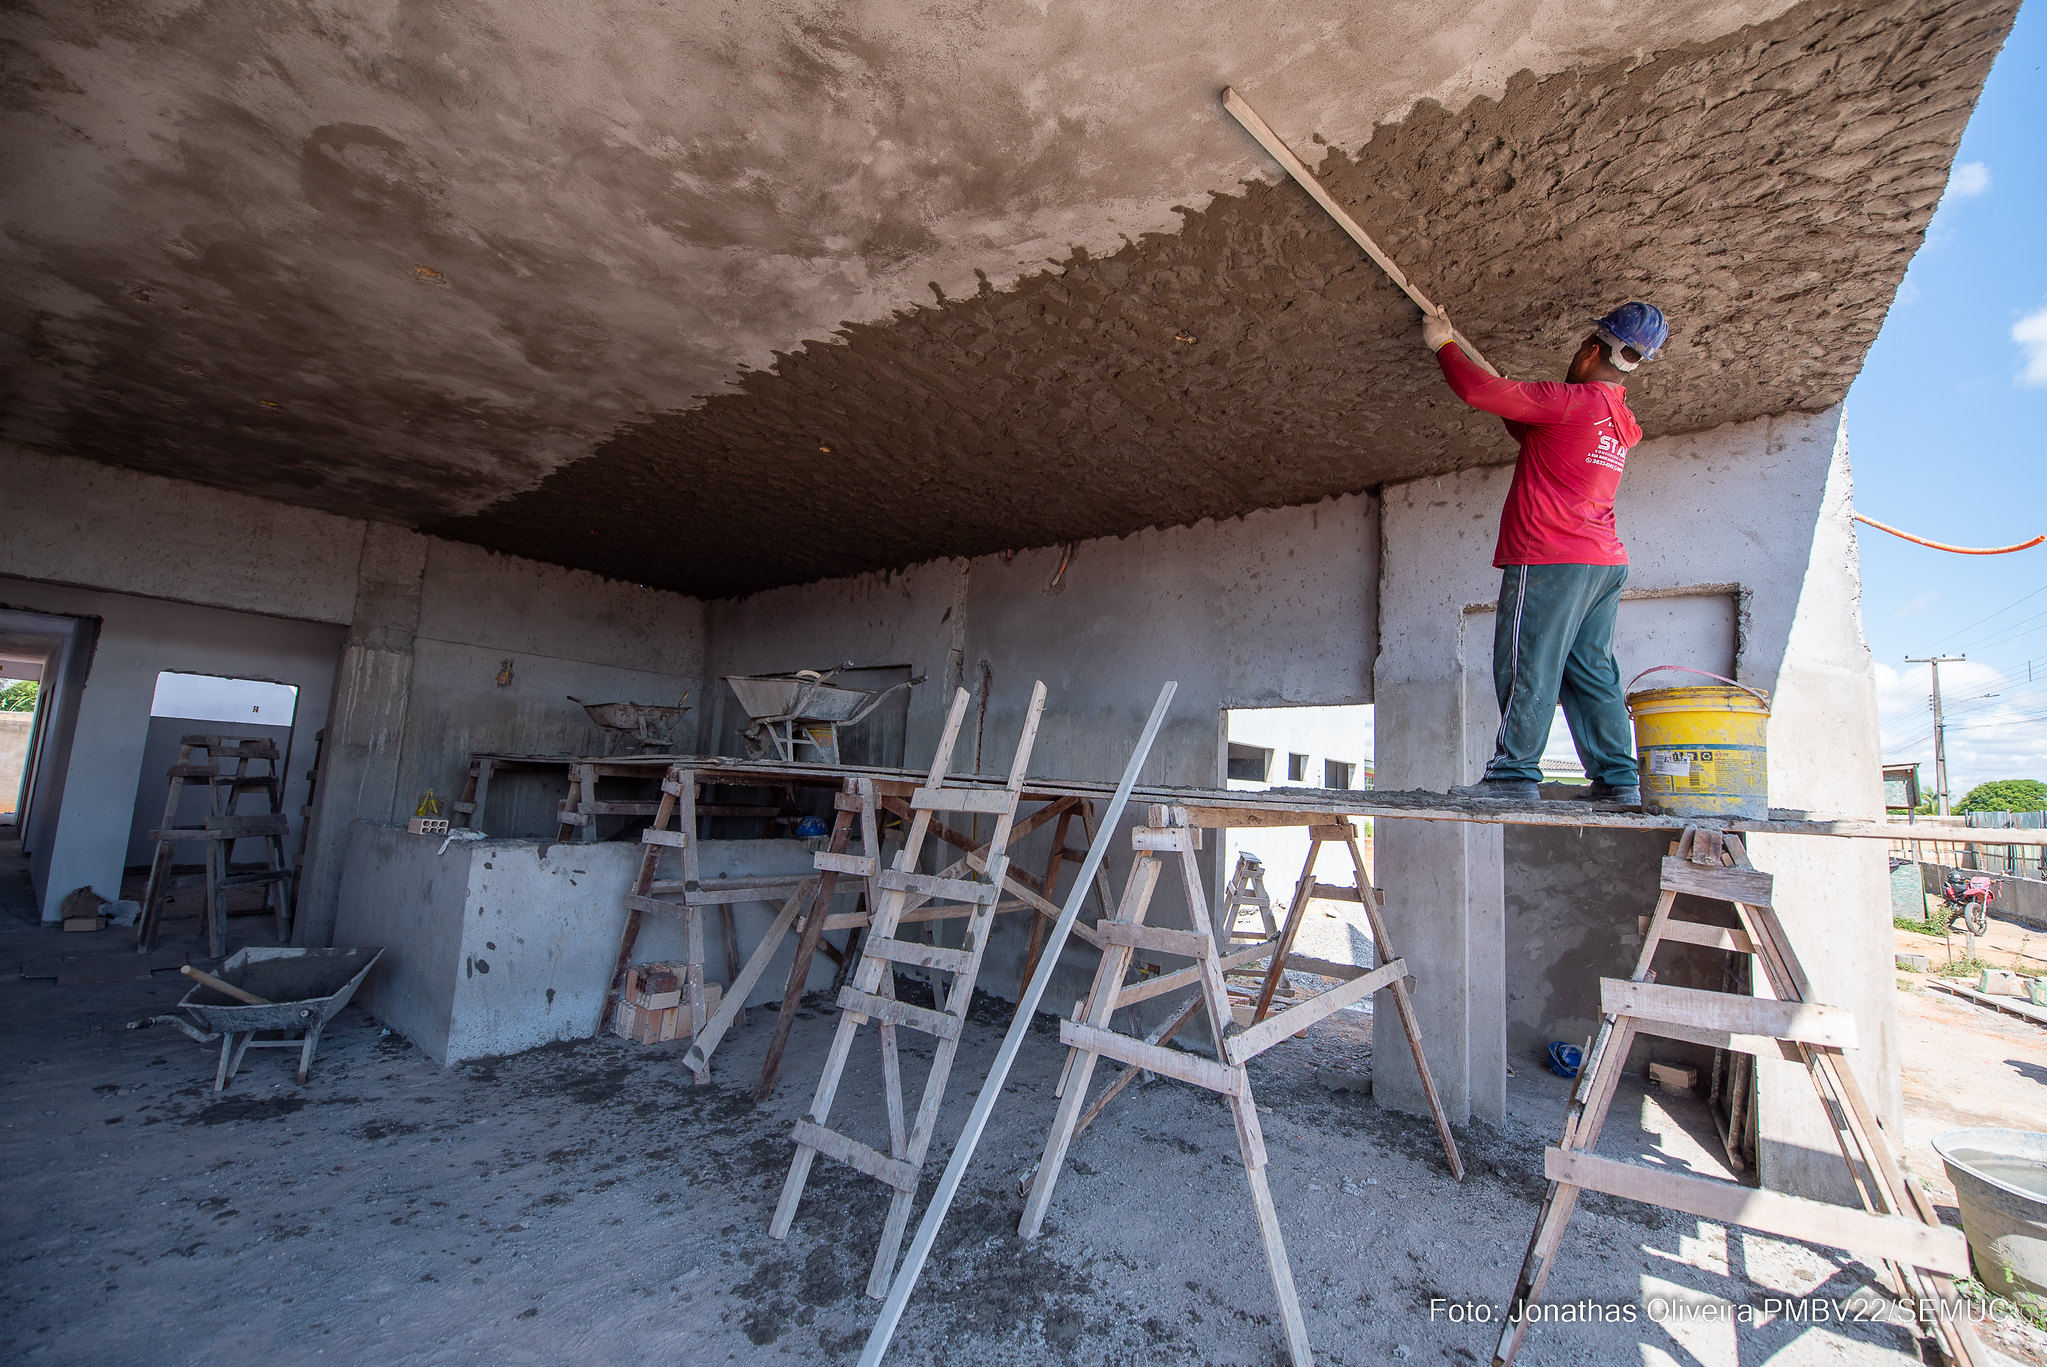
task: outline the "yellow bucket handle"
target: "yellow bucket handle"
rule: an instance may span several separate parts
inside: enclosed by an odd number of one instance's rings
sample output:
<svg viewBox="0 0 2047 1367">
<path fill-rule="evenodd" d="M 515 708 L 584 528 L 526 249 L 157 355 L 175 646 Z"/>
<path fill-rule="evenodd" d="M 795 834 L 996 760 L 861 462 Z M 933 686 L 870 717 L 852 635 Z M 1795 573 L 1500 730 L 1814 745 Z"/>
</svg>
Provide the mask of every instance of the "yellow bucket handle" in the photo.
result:
<svg viewBox="0 0 2047 1367">
<path fill-rule="evenodd" d="M 1631 692 L 1640 679 L 1656 672 L 1668 670 L 1697 674 L 1731 686 L 1751 695 L 1767 710 L 1770 704 L 1766 693 L 1713 673 L 1691 667 L 1665 664 L 1651 667 L 1634 677 L 1624 689 L 1624 694 Z"/>
</svg>

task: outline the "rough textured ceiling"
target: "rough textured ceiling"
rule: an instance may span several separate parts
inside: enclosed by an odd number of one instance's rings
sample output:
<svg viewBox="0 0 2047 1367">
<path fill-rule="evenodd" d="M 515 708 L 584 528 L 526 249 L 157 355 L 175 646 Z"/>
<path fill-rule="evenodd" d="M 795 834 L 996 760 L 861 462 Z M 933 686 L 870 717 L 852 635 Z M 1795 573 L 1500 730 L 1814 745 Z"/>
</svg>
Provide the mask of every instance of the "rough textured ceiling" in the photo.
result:
<svg viewBox="0 0 2047 1367">
<path fill-rule="evenodd" d="M 1861 362 L 1937 198 L 1966 116 L 2016 6 L 2011 0 L 1629 5 L 1600 20 L 1496 0 L 1456 10 L 1305 3 L 1269 13 L 1213 4 L 868 6 L 768 5 L 708 18 L 692 6 L 589 1 L 579 6 L 44 4 L 7 15 L 5 103 L 6 435 L 92 458 L 431 529 L 499 549 L 704 594 L 1239 513 L 1506 457 L 1498 431 L 1449 403 L 1414 338 L 1413 311 L 1291 185 L 1270 183 L 1271 166 L 1217 107 L 1216 89 L 1234 80 L 1300 150 L 1326 137 L 1325 176 L 1402 264 L 1510 371 L 1552 375 L 1593 307 L 1646 295 L 1674 315 L 1676 342 L 1636 387 L 1647 430 L 1676 432 L 1840 399 Z"/>
</svg>

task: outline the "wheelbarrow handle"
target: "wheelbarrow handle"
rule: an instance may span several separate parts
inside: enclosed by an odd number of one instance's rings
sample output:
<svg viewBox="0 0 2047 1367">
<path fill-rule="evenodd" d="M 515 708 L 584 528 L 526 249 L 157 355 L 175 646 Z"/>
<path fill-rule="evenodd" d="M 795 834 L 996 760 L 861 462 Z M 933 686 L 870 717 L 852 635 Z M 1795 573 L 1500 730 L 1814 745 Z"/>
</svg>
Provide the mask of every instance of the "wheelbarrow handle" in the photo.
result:
<svg viewBox="0 0 2047 1367">
<path fill-rule="evenodd" d="M 862 720 L 877 708 L 889 697 L 897 691 L 906 690 L 924 682 L 925 676 L 919 675 L 911 679 L 901 682 L 869 695 L 868 700 L 837 725 L 851 725 Z"/>
</svg>

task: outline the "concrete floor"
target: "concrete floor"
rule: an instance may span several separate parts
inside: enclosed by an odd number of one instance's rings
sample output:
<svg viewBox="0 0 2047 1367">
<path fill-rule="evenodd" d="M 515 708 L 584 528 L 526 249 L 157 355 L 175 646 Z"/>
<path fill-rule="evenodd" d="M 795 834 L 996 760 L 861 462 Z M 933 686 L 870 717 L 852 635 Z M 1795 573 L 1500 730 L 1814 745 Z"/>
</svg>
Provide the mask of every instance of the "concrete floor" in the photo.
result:
<svg viewBox="0 0 2047 1367">
<path fill-rule="evenodd" d="M 353 1009 L 330 1030 L 308 1086 L 294 1085 L 285 1053 L 254 1054 L 223 1098 L 210 1092 L 214 1052 L 164 1028 L 128 1032 L 125 1021 L 169 1008 L 183 990 L 176 976 L 79 987 L 0 977 L 0 1160 L 12 1179 L 0 1226 L 16 1268 L 0 1291 L 0 1355 L 43 1362 L 675 1363 L 853 1362 L 875 1313 L 861 1289 L 884 1207 L 877 1184 L 821 1161 L 788 1241 L 764 1233 L 829 1030 L 826 1012 L 806 1008 L 772 1103 L 749 1100 L 767 1032 L 762 1012 L 719 1053 L 714 1085 L 692 1089 L 672 1050 L 593 1040 L 445 1071 Z M 1049 1027 L 1027 1045 L 890 1358 L 899 1363 L 1280 1363 L 1284 1356 L 1225 1110 L 1215 1099 L 1167 1081 L 1131 1089 L 1076 1146 L 1041 1239 L 1016 1239 L 1017 1179 L 1036 1161 L 1060 1054 Z M 1486 1362 L 1496 1332 L 1449 1313 L 1466 1302 L 1492 1315 L 1510 1289 L 1541 1191 L 1540 1152 L 1558 1128 L 1568 1084 L 1519 1066 L 1505 1128 L 1472 1125 L 1460 1136 L 1471 1174 L 1452 1183 L 1429 1125 L 1318 1082 L 1318 1063 L 1360 1050 L 1356 1021 L 1273 1049 L 1253 1072 L 1272 1157 L 1271 1178 L 1319 1363 Z M 1594 1197 L 1575 1220 L 1548 1299 L 1636 1305 L 1652 1294 L 1759 1306 L 1769 1296 L 1866 1296 L 1872 1269 L 1844 1256 Z M 1545 1325 L 1532 1331 L 1523 1363 L 1917 1363 L 1909 1336 L 1886 1324 L 1801 1324 L 1766 1314 L 1759 1323 Z M 1601 1152 L 1715 1172 L 1707 1117 L 1628 1089 Z M 941 1133 L 951 1136 L 997 1044 L 1007 1009 L 992 1001 L 973 1014 Z M 876 1058 L 865 1036 L 835 1117 L 880 1132 Z M 118 939 L 51 931 L 0 917 L 5 957 Z M 1913 1024 L 1910 1047 L 1950 1067 L 1955 1049 Z M 1988 1052 L 2047 1062 L 2037 1037 L 2004 1038 Z M 2040 1104 L 2042 1068 L 2008 1078 Z"/>
</svg>

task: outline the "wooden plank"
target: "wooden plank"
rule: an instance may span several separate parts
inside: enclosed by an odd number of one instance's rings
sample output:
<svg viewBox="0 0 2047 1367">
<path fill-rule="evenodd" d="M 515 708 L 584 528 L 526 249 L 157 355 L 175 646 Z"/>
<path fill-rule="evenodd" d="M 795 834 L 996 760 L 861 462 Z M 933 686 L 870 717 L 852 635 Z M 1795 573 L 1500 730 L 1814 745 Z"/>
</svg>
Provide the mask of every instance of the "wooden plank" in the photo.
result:
<svg viewBox="0 0 2047 1367">
<path fill-rule="evenodd" d="M 679 901 L 670 901 L 655 897 L 628 893 L 624 900 L 627 909 L 649 914 L 664 915 L 679 915 L 687 909 L 687 904 Z"/>
<path fill-rule="evenodd" d="M 1109 1030 L 1068 1020 L 1061 1023 L 1060 1032 L 1062 1044 L 1230 1096 L 1236 1095 L 1243 1089 L 1244 1077 L 1242 1070 L 1191 1054 L 1147 1043 Z"/>
<path fill-rule="evenodd" d="M 1295 1006 L 1274 1014 L 1225 1040 L 1224 1055 L 1232 1063 L 1240 1067 L 1259 1054 L 1407 974 L 1403 960 L 1393 960 L 1387 964 Z"/>
<path fill-rule="evenodd" d="M 1843 1048 L 1856 1047 L 1858 1039 L 1855 1017 L 1848 1009 L 1812 1003 L 1749 997 L 1720 992 L 1604 978 L 1600 980 L 1603 1013 L 1637 1019 L 1646 1029 L 1659 1022 Z"/>
<path fill-rule="evenodd" d="M 1323 883 L 1318 881 L 1313 886 L 1310 900 L 1362 903 L 1362 897 L 1357 887 Z"/>
<path fill-rule="evenodd" d="M 559 809 L 556 820 L 558 824 L 580 827 L 588 826 L 592 819 L 581 812 L 564 807 Z"/>
<path fill-rule="evenodd" d="M 280 814 L 222 815 L 208 816 L 205 829 L 224 839 L 282 836 L 288 833 L 288 815 Z"/>
<path fill-rule="evenodd" d="M 640 832 L 641 843 L 681 849 L 690 843 L 690 836 L 682 831 L 650 828 Z M 563 821 L 567 822 L 572 817 L 580 814 L 565 811 L 560 814 Z"/>
<path fill-rule="evenodd" d="M 1663 890 L 1708 898 L 1759 906 L 1771 905 L 1773 877 L 1769 874 L 1752 868 L 1703 867 L 1684 857 L 1667 855 L 1662 861 L 1661 886 Z"/>
<path fill-rule="evenodd" d="M 1195 984 L 1200 980 L 1202 969 L 1197 965 L 1127 984 L 1119 990 L 1116 1002 L 1117 1010 Z M 1276 939 L 1266 941 L 1223 957 L 1218 963 L 1223 972 L 1255 962 L 1270 955 L 1278 943 Z M 1296 961 L 1290 955 L 1289 967 Z"/>
<path fill-rule="evenodd" d="M 1635 1025 L 1638 1033 L 1693 1043 L 1766 1058 L 1782 1058 L 1795 1063 L 1804 1063 L 1800 1045 L 1763 1036 L 1738 1034 L 1669 1022 L 1648 1021 L 1637 1019 Z"/>
<path fill-rule="evenodd" d="M 849 987 L 841 989 L 837 1003 L 840 1009 L 853 1012 L 896 1025 L 914 1028 L 941 1039 L 958 1040 L 962 1027 L 961 1019 L 949 1013 L 916 1006 Z"/>
<path fill-rule="evenodd" d="M 1191 959 L 1198 959 L 1214 954 L 1213 943 L 1206 934 L 1103 919 L 1096 923 L 1097 935 L 1106 943 L 1170 954 Z"/>
<path fill-rule="evenodd" d="M 991 790 L 941 787 L 937 788 L 920 788 L 911 794 L 910 803 L 913 810 L 958 812 L 974 814 L 1004 815 L 1013 812 L 1019 795 L 1007 788 Z"/>
<path fill-rule="evenodd" d="M 1264 828 L 1295 826 L 1311 826 L 1326 822 L 1327 814 L 1319 811 L 1284 808 L 1266 808 L 1199 805 L 1151 804 L 1148 820 L 1153 827 L 1180 823 L 1199 829 Z"/>
<path fill-rule="evenodd" d="M 862 954 L 892 962 L 954 973 L 974 971 L 976 956 L 965 950 L 902 940 L 892 937 L 869 937 L 862 946 Z"/>
<path fill-rule="evenodd" d="M 656 801 L 587 801 L 577 805 L 576 810 L 586 815 L 645 816 L 658 815 L 660 804 Z"/>
<path fill-rule="evenodd" d="M 872 877 L 875 871 L 876 861 L 870 856 L 856 856 L 819 850 L 814 856 L 814 864 L 817 869 L 833 871 L 860 877 Z"/>
<path fill-rule="evenodd" d="M 710 880 L 698 889 L 687 892 L 684 898 L 687 904 L 695 906 L 733 905 L 777 900 L 806 881 L 803 875 L 791 875 L 777 880 L 742 881 L 738 880 Z"/>
<path fill-rule="evenodd" d="M 1341 843 L 1357 837 L 1357 831 L 1345 820 L 1334 824 L 1319 824 L 1311 827 L 1308 833 L 1311 840 L 1316 840 Z"/>
<path fill-rule="evenodd" d="M 1968 1248 L 1963 1230 L 1896 1215 L 1882 1215 L 1751 1188 L 1724 1181 L 1648 1169 L 1586 1153 L 1550 1147 L 1545 1150 L 1546 1176 L 1553 1181 L 1723 1223 L 1958 1276 L 1969 1275 Z"/>
<path fill-rule="evenodd" d="M 1746 933 L 1738 929 L 1708 925 L 1695 922 L 1666 919 L 1661 935 L 1662 940 L 1680 942 L 1741 953 L 1755 954 L 1755 944 Z M 1637 928 L 1646 936 L 1653 918 L 1640 916 Z"/>
<path fill-rule="evenodd" d="M 792 1137 L 797 1144 L 805 1146 L 854 1168 L 898 1190 L 915 1191 L 920 1170 L 908 1163 L 890 1157 L 861 1142 L 803 1119 L 797 1122 Z"/>
<path fill-rule="evenodd" d="M 1191 848 L 1197 850 L 1202 849 L 1200 829 L 1187 826 L 1174 826 L 1165 828 L 1133 827 L 1132 834 L 1133 849 L 1138 851 L 1177 852 Z"/>
<path fill-rule="evenodd" d="M 875 875 L 875 884 L 882 889 L 918 893 L 927 897 L 973 904 L 991 904 L 1000 898 L 1000 889 L 989 883 L 888 870 L 884 870 Z"/>
<path fill-rule="evenodd" d="M 1296 953 L 1289 953 L 1284 967 L 1289 971 L 1299 971 L 1319 976 L 1347 981 L 1365 976 L 1375 970 L 1366 967 L 1329 961 Z"/>
</svg>

